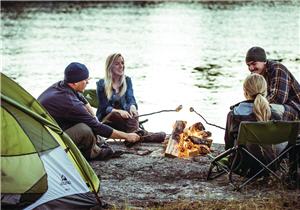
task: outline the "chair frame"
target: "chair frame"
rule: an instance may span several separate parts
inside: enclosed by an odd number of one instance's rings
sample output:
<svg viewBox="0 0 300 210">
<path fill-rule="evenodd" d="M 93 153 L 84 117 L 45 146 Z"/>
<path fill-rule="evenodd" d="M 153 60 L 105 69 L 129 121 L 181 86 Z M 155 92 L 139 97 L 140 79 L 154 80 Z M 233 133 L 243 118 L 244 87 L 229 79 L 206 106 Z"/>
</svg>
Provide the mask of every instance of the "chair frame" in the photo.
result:
<svg viewBox="0 0 300 210">
<path fill-rule="evenodd" d="M 229 183 L 233 186 L 235 190 L 239 190 L 257 177 L 257 176 L 266 171 L 272 176 L 281 181 L 281 177 L 276 174 L 275 171 L 270 168 L 273 164 L 278 164 L 289 153 L 289 174 L 292 168 L 297 170 L 297 163 L 295 163 L 296 157 L 296 145 L 298 145 L 296 141 L 300 126 L 300 121 L 279 121 L 257 122 L 249 122 L 245 121 L 240 124 L 239 133 L 234 147 L 227 150 L 214 158 L 211 163 L 206 180 L 210 180 L 218 177 L 226 173 L 228 174 L 229 179 Z M 273 134 L 272 138 L 274 138 L 274 144 L 285 142 L 287 141 L 288 143 L 287 147 L 274 159 L 270 163 L 266 164 L 262 162 L 246 149 L 244 145 L 247 143 L 253 143 L 259 145 L 263 145 L 265 143 L 254 141 L 256 136 L 259 140 L 270 133 Z M 238 164 L 238 154 L 242 152 L 247 155 L 262 167 L 259 171 L 244 181 L 239 182 L 233 179 L 234 169 L 236 168 L 236 164 Z M 251 132 L 253 139 L 249 138 L 244 134 L 248 131 L 252 129 L 252 131 L 260 127 L 264 129 L 269 129 L 265 126 L 274 126 L 276 129 L 276 131 L 271 129 L 267 133 L 263 132 L 257 133 Z M 275 134 L 278 134 L 278 128 L 284 128 L 288 129 L 289 128 L 284 126 L 290 126 L 289 133 L 286 133 L 287 138 L 282 138 L 282 136 L 277 137 Z M 221 159 L 229 156 L 233 156 L 231 162 L 228 167 L 220 162 Z M 217 172 L 213 173 L 213 168 L 216 168 Z M 271 143 L 267 143 L 266 145 L 271 145 Z"/>
</svg>

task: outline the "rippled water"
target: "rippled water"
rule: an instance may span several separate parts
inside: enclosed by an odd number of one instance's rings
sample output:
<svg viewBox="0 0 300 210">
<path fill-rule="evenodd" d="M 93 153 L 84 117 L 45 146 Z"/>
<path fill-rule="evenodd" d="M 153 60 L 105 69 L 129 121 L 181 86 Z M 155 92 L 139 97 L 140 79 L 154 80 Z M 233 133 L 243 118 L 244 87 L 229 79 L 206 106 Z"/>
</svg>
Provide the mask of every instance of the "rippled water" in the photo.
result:
<svg viewBox="0 0 300 210">
<path fill-rule="evenodd" d="M 151 116 L 145 126 L 149 130 L 163 130 L 170 133 L 175 120 L 186 120 L 190 123 L 203 120 L 195 114 L 188 111 L 191 105 L 210 122 L 224 127 L 229 106 L 243 99 L 242 88 L 242 82 L 245 77 L 249 73 L 244 62 L 245 52 L 254 45 L 265 47 L 269 58 L 281 60 L 290 70 L 299 81 L 300 46 L 299 23 L 300 4 L 298 0 L 291 3 L 220 3 L 216 4 L 208 3 L 178 3 L 174 2 L 156 3 L 80 3 L 76 2 L 62 3 L 2 3 L 1 14 L 2 44 L 1 52 L 2 56 L 2 71 L 15 80 L 36 97 L 46 88 L 55 82 L 63 78 L 63 71 L 66 65 L 73 61 L 85 63 L 90 70 L 92 79 L 88 88 L 95 88 L 95 81 L 104 75 L 103 67 L 106 57 L 113 52 L 121 52 L 125 58 L 126 66 L 126 74 L 132 77 L 136 96 L 141 114 L 164 109 L 174 109 L 181 103 L 185 109 L 178 113 L 165 113 Z M 215 142 L 223 142 L 223 131 L 214 127 L 206 126 L 213 133 Z"/>
</svg>

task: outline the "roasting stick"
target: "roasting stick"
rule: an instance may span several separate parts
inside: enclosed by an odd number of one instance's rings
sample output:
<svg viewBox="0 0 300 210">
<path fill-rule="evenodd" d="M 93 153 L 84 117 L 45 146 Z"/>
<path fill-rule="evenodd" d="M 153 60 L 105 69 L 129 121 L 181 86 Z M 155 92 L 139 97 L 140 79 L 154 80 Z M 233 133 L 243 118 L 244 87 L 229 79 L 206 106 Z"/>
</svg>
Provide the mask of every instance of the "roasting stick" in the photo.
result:
<svg viewBox="0 0 300 210">
<path fill-rule="evenodd" d="M 196 111 L 195 111 L 193 107 L 190 107 L 190 112 L 194 112 L 195 113 L 202 118 L 205 122 L 207 124 L 218 128 L 221 129 L 225 130 L 226 129 L 222 127 L 215 124 L 209 123 L 201 114 Z"/>
<path fill-rule="evenodd" d="M 162 110 L 158 111 L 145 114 L 143 114 L 136 116 L 137 118 L 140 117 L 147 116 L 159 113 L 166 112 L 178 112 L 182 109 L 182 105 L 179 105 L 176 109 L 166 110 Z"/>
</svg>

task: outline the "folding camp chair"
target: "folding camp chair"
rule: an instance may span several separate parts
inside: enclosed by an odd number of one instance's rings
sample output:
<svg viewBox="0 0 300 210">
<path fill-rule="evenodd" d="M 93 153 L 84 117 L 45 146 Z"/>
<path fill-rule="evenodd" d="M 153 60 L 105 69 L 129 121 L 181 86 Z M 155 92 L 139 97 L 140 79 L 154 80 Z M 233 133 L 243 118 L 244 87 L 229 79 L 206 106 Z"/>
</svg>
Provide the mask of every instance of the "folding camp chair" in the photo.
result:
<svg viewBox="0 0 300 210">
<path fill-rule="evenodd" d="M 207 179 L 210 180 L 227 173 L 229 176 L 230 183 L 237 191 L 256 178 L 264 174 L 269 174 L 280 180 L 280 176 L 276 172 L 277 167 L 280 163 L 282 159 L 288 155 L 289 159 L 289 171 L 292 171 L 291 168 L 295 169 L 296 152 L 296 141 L 300 125 L 300 121 L 270 121 L 266 122 L 243 122 L 240 124 L 238 136 L 235 142 L 235 146 L 227 150 L 216 157 L 212 161 L 208 172 Z M 285 148 L 279 155 L 275 157 L 269 162 L 265 163 L 255 156 L 255 154 L 247 149 L 247 145 L 257 145 L 261 146 L 281 144 L 279 143 L 289 142 Z M 245 161 L 251 161 L 253 166 L 259 166 L 259 169 L 252 173 L 247 175 L 247 168 L 245 168 Z M 233 174 L 237 174 L 245 177 L 246 180 L 240 182 L 233 179 Z"/>
</svg>

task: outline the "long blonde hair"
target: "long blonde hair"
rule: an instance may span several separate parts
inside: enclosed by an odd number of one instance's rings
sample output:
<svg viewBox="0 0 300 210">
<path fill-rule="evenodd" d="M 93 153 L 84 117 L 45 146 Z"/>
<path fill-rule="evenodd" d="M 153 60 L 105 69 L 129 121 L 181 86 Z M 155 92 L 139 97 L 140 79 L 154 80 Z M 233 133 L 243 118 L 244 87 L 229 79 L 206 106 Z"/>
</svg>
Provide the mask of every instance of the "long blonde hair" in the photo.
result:
<svg viewBox="0 0 300 210">
<path fill-rule="evenodd" d="M 267 90 L 267 85 L 266 81 L 263 76 L 260 75 L 256 73 L 252 73 L 251 75 L 247 76 L 245 80 L 243 85 L 244 93 L 246 98 L 254 101 L 253 111 L 256 117 L 257 121 L 268 121 L 271 117 L 271 112 L 270 105 L 267 99 L 266 100 Z"/>
<path fill-rule="evenodd" d="M 112 66 L 116 59 L 120 57 L 120 56 L 124 59 L 122 55 L 119 53 L 115 53 L 110 55 L 109 55 L 106 60 L 105 67 L 105 92 L 108 99 L 110 99 L 113 93 L 113 88 L 112 71 Z M 125 74 L 123 74 L 123 75 L 120 82 L 120 87 L 119 96 L 123 96 L 125 94 L 127 87 L 125 76 Z"/>
</svg>

